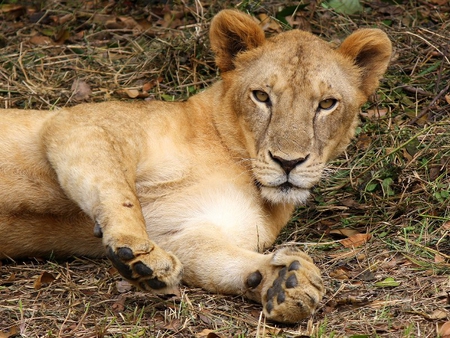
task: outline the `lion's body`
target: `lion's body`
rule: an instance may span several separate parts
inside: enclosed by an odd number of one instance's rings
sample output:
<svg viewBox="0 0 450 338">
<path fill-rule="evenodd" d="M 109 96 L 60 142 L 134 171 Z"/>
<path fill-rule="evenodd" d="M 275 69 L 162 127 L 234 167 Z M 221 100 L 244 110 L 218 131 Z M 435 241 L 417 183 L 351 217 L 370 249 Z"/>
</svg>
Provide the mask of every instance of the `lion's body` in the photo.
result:
<svg viewBox="0 0 450 338">
<path fill-rule="evenodd" d="M 212 26 L 211 39 L 223 80 L 185 102 L 175 103 L 150 102 L 146 103 L 107 102 L 99 104 L 85 104 L 53 112 L 5 110 L 1 112 L 0 133 L 0 258 L 49 255 L 66 256 L 75 255 L 108 256 L 121 274 L 144 289 L 167 290 L 176 285 L 181 273 L 186 283 L 222 293 L 242 294 L 263 303 L 266 315 L 275 320 L 291 322 L 308 315 L 320 300 L 323 290 L 318 270 L 304 253 L 283 249 L 271 256 L 259 253 L 271 246 L 296 206 L 307 198 L 309 189 L 319 180 L 325 163 L 343 150 L 353 136 L 359 107 L 376 88 L 379 78 L 385 71 L 390 52 L 390 43 L 380 31 L 369 30 L 374 36 L 365 42 L 361 34 L 347 39 L 340 50 L 334 51 L 324 42 L 308 33 L 295 31 L 281 34 L 270 40 L 265 40 L 259 27 L 248 17 L 233 11 L 224 11 Z M 359 68 L 353 63 L 362 54 L 368 61 Z M 230 32 L 241 38 L 241 45 L 229 41 Z M 367 57 L 367 50 L 374 53 L 375 57 Z"/>
</svg>

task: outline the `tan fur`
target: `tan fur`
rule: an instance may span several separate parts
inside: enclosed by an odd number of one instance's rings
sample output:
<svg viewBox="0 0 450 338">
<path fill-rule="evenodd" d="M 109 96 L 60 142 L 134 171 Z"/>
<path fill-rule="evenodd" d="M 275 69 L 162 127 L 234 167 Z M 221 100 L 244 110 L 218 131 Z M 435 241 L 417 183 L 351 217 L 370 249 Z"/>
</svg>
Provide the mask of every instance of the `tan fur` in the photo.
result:
<svg viewBox="0 0 450 338">
<path fill-rule="evenodd" d="M 100 256 L 107 255 L 122 274 L 141 288 L 168 293 L 182 278 L 185 283 L 216 292 L 244 295 L 262 303 L 267 317 L 276 321 L 295 322 L 311 314 L 320 301 L 324 291 L 319 271 L 306 254 L 290 248 L 265 255 L 261 253 L 271 245 L 291 216 L 294 207 L 307 199 L 309 189 L 320 180 L 325 163 L 340 153 L 353 137 L 359 108 L 376 88 L 387 66 L 391 52 L 390 42 L 384 33 L 376 29 L 360 30 L 353 34 L 336 50 L 308 32 L 289 31 L 266 40 L 262 30 L 250 17 L 236 11 L 226 10 L 216 16 L 211 25 L 211 42 L 223 80 L 185 102 L 175 103 L 152 102 L 144 103 L 107 102 L 96 104 L 84 104 L 52 112 L 5 110 L 0 114 L 0 258 L 49 255 L 63 256 L 78 255 Z M 330 110 L 319 108 L 320 102 L 328 99 L 338 100 Z M 254 91 L 264 91 L 270 98 L 270 103 L 259 102 Z"/>
</svg>

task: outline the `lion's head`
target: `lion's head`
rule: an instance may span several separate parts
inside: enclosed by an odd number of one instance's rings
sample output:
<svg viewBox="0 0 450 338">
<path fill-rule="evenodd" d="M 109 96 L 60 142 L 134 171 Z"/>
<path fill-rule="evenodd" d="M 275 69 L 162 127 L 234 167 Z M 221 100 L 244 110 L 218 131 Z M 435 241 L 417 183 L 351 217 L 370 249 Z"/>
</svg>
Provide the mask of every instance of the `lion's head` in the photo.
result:
<svg viewBox="0 0 450 338">
<path fill-rule="evenodd" d="M 212 48 L 216 55 L 216 62 L 222 73 L 226 109 L 221 111 L 231 112 L 227 119 L 235 121 L 234 127 L 238 129 L 256 181 L 264 198 L 275 203 L 303 203 L 309 194 L 309 189 L 319 181 L 326 163 L 345 149 L 354 134 L 360 107 L 377 88 L 379 79 L 385 73 L 391 54 L 391 44 L 385 33 L 377 29 L 361 29 L 352 34 L 336 50 L 316 36 L 304 31 L 292 30 L 267 39 L 258 24 L 249 16 L 233 10 L 225 10 L 215 17 L 211 26 L 210 35 Z"/>
</svg>

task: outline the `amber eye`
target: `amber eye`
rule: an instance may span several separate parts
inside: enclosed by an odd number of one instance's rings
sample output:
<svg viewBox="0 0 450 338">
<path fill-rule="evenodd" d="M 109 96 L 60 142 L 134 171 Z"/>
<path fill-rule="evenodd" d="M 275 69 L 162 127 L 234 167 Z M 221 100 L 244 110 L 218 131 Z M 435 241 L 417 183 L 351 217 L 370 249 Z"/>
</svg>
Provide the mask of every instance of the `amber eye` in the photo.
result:
<svg viewBox="0 0 450 338">
<path fill-rule="evenodd" d="M 330 98 L 331 99 L 326 99 L 319 102 L 319 108 L 323 110 L 328 110 L 332 109 L 336 105 L 337 101 L 336 99 Z"/>
<path fill-rule="evenodd" d="M 253 93 L 254 98 L 258 101 L 264 103 L 270 103 L 270 99 L 269 95 L 265 92 L 260 90 L 254 90 Z"/>
</svg>

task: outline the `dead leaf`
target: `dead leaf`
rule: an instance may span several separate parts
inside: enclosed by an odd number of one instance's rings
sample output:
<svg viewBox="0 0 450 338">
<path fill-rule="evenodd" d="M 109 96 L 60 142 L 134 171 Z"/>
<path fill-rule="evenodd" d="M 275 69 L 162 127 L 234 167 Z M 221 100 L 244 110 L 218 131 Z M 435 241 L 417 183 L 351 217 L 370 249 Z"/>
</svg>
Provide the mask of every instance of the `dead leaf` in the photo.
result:
<svg viewBox="0 0 450 338">
<path fill-rule="evenodd" d="M 439 320 L 446 319 L 449 314 L 446 310 L 442 309 L 436 309 L 436 310 L 432 312 L 432 313 L 425 317 L 426 318 L 430 320 Z"/>
<path fill-rule="evenodd" d="M 36 280 L 34 283 L 34 289 L 38 290 L 39 289 L 45 284 L 49 284 L 55 280 L 56 279 L 52 274 L 47 272 L 43 272 Z"/>
<path fill-rule="evenodd" d="M 135 98 L 139 96 L 139 91 L 135 89 L 124 89 L 125 93 L 127 94 L 129 98 Z"/>
<path fill-rule="evenodd" d="M 441 337 L 442 338 L 450 338 L 450 321 L 446 321 L 439 329 L 439 332 L 438 332 Z"/>
<path fill-rule="evenodd" d="M 341 240 L 340 242 L 344 247 L 349 248 L 354 247 L 358 247 L 363 245 L 369 241 L 371 237 L 371 234 L 356 234 L 351 236 L 346 239 Z"/>
<path fill-rule="evenodd" d="M 361 150 L 367 150 L 369 147 L 371 143 L 372 139 L 369 135 L 365 134 L 360 134 L 356 143 L 356 147 Z"/>
<path fill-rule="evenodd" d="M 181 321 L 178 319 L 173 319 L 173 320 L 163 326 L 163 330 L 164 329 L 174 332 L 178 332 L 182 326 L 183 325 Z"/>
<path fill-rule="evenodd" d="M 117 299 L 116 299 L 112 305 L 112 309 L 116 312 L 120 312 L 124 311 L 125 307 L 125 303 L 127 298 L 127 296 L 122 294 L 120 295 L 119 295 Z"/>
<path fill-rule="evenodd" d="M 379 109 L 369 109 L 364 112 L 360 112 L 360 115 L 363 117 L 370 119 L 377 119 L 383 117 L 388 114 L 388 109 L 386 108 L 383 108 Z"/>
<path fill-rule="evenodd" d="M 10 328 L 8 332 L 4 332 L 0 331 L 0 338 L 7 338 L 19 336 L 19 331 L 18 327 L 14 326 Z"/>
<path fill-rule="evenodd" d="M 344 280 L 348 280 L 350 277 L 348 273 L 348 270 L 344 268 L 339 268 L 332 271 L 329 274 L 329 276 L 335 279 Z"/>
<path fill-rule="evenodd" d="M 142 89 L 143 92 L 146 92 L 150 90 L 155 87 L 155 86 L 163 81 L 163 77 L 158 77 L 158 78 L 153 80 L 149 82 L 144 83 Z"/>
<path fill-rule="evenodd" d="M 121 89 L 114 92 L 121 97 L 134 99 L 137 98 L 145 98 L 149 97 L 149 93 L 145 91 L 140 91 L 136 89 Z"/>
<path fill-rule="evenodd" d="M 117 291 L 120 293 L 124 293 L 130 291 L 133 287 L 128 281 L 122 280 L 118 280 L 116 284 Z"/>
<path fill-rule="evenodd" d="M 133 29 L 142 30 L 142 28 L 133 18 L 123 16 L 125 17 L 109 18 L 105 23 L 105 27 L 109 29 Z"/>
<path fill-rule="evenodd" d="M 76 79 L 73 83 L 71 87 L 73 94 L 72 98 L 77 101 L 81 101 L 86 99 L 90 96 L 92 92 L 90 87 L 86 82 L 82 80 Z"/>
<path fill-rule="evenodd" d="M 266 14 L 264 13 L 262 13 L 258 15 L 258 19 L 260 20 L 260 25 L 261 27 L 264 31 L 269 30 L 278 32 L 281 31 L 281 28 L 278 22 L 274 20 Z"/>
<path fill-rule="evenodd" d="M 339 229 L 334 229 L 329 232 L 331 234 L 339 235 L 342 236 L 347 237 L 347 238 L 360 233 L 359 232 L 359 231 L 353 229 L 345 228 L 341 228 Z"/>
<path fill-rule="evenodd" d="M 29 40 L 30 43 L 36 45 L 50 45 L 54 44 L 53 40 L 50 38 L 46 36 L 40 35 L 33 35 Z"/>
<path fill-rule="evenodd" d="M 60 29 L 62 30 L 58 31 L 55 37 L 55 43 L 60 45 L 64 44 L 64 42 L 70 38 L 70 31 L 67 29 Z"/>
<path fill-rule="evenodd" d="M 437 5 L 446 5 L 444 4 L 448 3 L 449 0 L 429 0 L 430 3 Z"/>
<path fill-rule="evenodd" d="M 449 231 L 450 229 L 450 221 L 446 221 L 442 226 L 443 230 Z"/>
<path fill-rule="evenodd" d="M 5 19 L 8 20 L 16 20 L 20 17 L 26 14 L 26 9 L 24 6 L 15 4 L 1 4 L 0 7 L 0 14 L 4 15 Z"/>
<path fill-rule="evenodd" d="M 442 255 L 436 254 L 435 253 L 434 262 L 439 264 L 440 263 L 445 263 L 445 259 Z"/>
<path fill-rule="evenodd" d="M 205 329 L 195 335 L 197 336 L 195 337 L 200 338 L 204 338 L 202 337 L 209 338 L 220 338 L 220 336 L 216 334 L 213 330 L 207 329 Z"/>
</svg>

